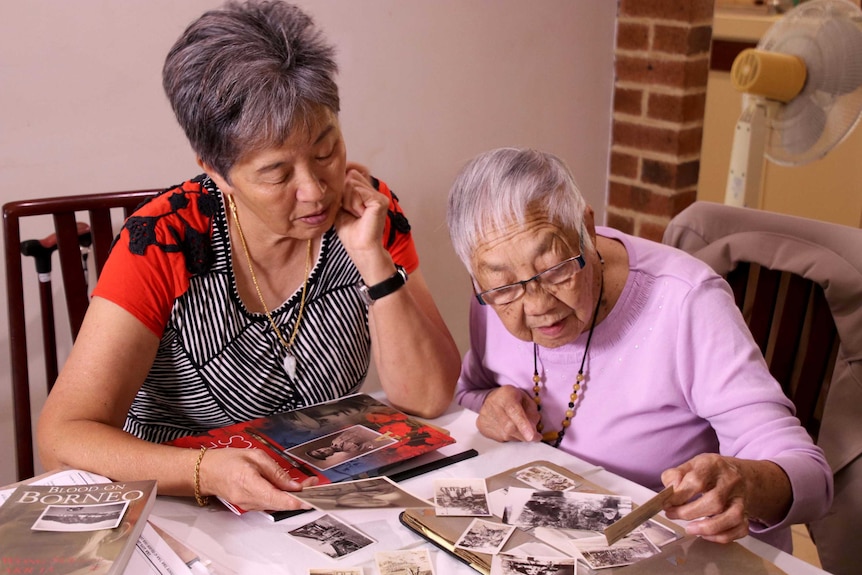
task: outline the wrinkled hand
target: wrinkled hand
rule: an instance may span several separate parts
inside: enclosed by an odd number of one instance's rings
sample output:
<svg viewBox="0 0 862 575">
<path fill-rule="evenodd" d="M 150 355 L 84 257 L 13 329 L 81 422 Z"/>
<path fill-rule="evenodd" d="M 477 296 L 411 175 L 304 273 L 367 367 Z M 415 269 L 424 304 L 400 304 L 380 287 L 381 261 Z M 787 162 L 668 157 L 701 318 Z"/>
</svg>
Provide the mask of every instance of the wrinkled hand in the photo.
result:
<svg viewBox="0 0 862 575">
<path fill-rule="evenodd" d="M 371 185 L 369 170 L 364 166 L 350 162 L 347 166 L 341 209 L 336 217 L 335 226 L 340 239 L 349 252 L 368 250 L 383 250 L 381 240 L 388 207 L 388 198 Z"/>
<path fill-rule="evenodd" d="M 503 442 L 508 441 L 539 441 L 542 437 L 535 428 L 540 418 L 534 401 L 529 396 L 519 389 L 512 386 L 501 386 L 488 394 L 482 406 L 477 419 L 477 427 L 482 434 L 492 439 Z"/>
<path fill-rule="evenodd" d="M 665 509 L 668 518 L 692 521 L 685 528 L 688 534 L 697 535 L 714 542 L 727 543 L 749 534 L 748 496 L 742 460 L 714 454 L 700 454 L 679 466 L 663 471 L 661 478 L 664 485 L 674 486 L 674 494 L 667 503 Z"/>
<path fill-rule="evenodd" d="M 304 503 L 290 495 L 288 491 L 299 491 L 304 487 L 315 485 L 319 480 L 315 477 L 309 478 L 300 483 L 292 479 L 285 470 L 263 451 L 258 449 L 245 449 L 221 448 L 207 451 L 201 463 L 200 474 L 201 492 L 219 496 L 245 510 L 292 510 L 307 507 Z"/>
</svg>

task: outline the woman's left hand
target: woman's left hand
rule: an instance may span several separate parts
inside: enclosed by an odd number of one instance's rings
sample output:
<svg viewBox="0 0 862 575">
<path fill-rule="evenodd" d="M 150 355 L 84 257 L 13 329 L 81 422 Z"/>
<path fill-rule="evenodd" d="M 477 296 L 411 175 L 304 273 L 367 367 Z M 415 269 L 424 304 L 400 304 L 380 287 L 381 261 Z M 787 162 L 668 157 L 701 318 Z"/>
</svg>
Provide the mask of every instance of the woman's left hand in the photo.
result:
<svg viewBox="0 0 862 575">
<path fill-rule="evenodd" d="M 726 543 L 749 535 L 749 520 L 755 518 L 767 524 L 777 523 L 785 516 L 792 501 L 792 492 L 788 478 L 779 466 L 769 461 L 746 460 L 707 453 L 698 455 L 679 466 L 663 472 L 661 478 L 665 486 L 672 485 L 675 491 L 665 508 L 667 518 L 691 521 L 685 529 L 688 534 L 697 535 L 714 542 Z"/>
</svg>

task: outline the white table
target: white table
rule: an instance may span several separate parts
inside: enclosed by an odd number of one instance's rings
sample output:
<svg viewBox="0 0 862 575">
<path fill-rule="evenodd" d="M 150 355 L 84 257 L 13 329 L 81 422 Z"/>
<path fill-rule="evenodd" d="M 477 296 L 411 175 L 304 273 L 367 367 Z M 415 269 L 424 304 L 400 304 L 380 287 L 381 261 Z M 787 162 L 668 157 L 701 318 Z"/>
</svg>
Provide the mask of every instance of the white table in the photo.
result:
<svg viewBox="0 0 862 575">
<path fill-rule="evenodd" d="M 376 551 L 406 548 L 428 547 L 438 575 L 476 575 L 474 571 L 420 538 L 398 522 L 398 510 L 355 510 L 339 511 L 332 514 L 374 538 L 377 542 L 339 561 L 333 560 L 291 540 L 285 533 L 319 516 L 321 512 L 310 512 L 276 522 L 263 513 L 248 513 L 239 517 L 219 504 L 201 509 L 189 498 L 159 497 L 151 516 L 153 522 L 212 562 L 212 571 L 217 575 L 248 574 L 306 574 L 309 568 L 363 567 L 365 575 L 377 574 L 373 556 Z M 465 478 L 490 476 L 503 470 L 536 460 L 547 460 L 560 465 L 614 492 L 631 496 L 635 503 L 642 503 L 654 495 L 652 491 L 544 444 L 498 443 L 481 436 L 475 428 L 476 413 L 453 406 L 447 413 L 431 422 L 449 430 L 457 442 L 439 451 L 447 456 L 473 447 L 479 452 L 479 456 L 400 483 L 402 487 L 416 496 L 428 500 L 432 499 L 432 478 L 437 477 Z M 750 550 L 767 559 L 791 575 L 810 575 L 827 573 L 750 536 L 738 541 Z"/>
</svg>

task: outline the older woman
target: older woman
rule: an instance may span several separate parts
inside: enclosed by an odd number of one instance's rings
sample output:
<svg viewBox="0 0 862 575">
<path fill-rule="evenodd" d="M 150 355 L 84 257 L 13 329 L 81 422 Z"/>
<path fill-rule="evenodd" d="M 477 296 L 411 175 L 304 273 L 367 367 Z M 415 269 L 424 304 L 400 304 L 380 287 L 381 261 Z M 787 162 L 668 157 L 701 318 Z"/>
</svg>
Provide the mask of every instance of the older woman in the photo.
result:
<svg viewBox="0 0 862 575">
<path fill-rule="evenodd" d="M 195 495 L 200 503 L 216 494 L 246 509 L 292 509 L 300 504 L 286 492 L 302 488 L 261 451 L 224 449 L 205 453 L 161 445 L 170 439 L 327 400 L 357 391 L 367 374 L 372 351 L 383 389 L 392 405 L 421 416 L 434 417 L 450 405 L 460 363 L 459 354 L 423 280 L 406 219 L 389 187 L 348 162 L 338 119 L 339 101 L 332 48 L 304 12 L 283 2 L 254 2 L 207 12 L 188 27 L 167 56 L 163 75 L 165 90 L 205 174 L 162 192 L 128 219 L 100 277 L 81 332 L 39 420 L 38 446 L 45 467 L 68 466 L 90 470 L 118 480 L 156 478 L 162 494 Z"/>
<path fill-rule="evenodd" d="M 531 150 L 499 149 L 478 156 L 463 169 L 449 193 L 448 220 L 454 248 L 472 276 L 476 293 L 470 312 L 471 349 L 465 357 L 455 398 L 478 413 L 477 426 L 484 435 L 502 441 L 545 441 L 654 490 L 672 484 L 675 492 L 666 513 L 672 518 L 691 520 L 687 532 L 725 543 L 753 532 L 784 548 L 790 547 L 789 525 L 813 520 L 826 512 L 832 499 L 832 476 L 823 456 L 793 415 L 793 407 L 769 373 L 724 281 L 701 262 L 677 250 L 607 228 L 595 228 L 592 215 L 563 162 L 551 155 Z"/>
</svg>

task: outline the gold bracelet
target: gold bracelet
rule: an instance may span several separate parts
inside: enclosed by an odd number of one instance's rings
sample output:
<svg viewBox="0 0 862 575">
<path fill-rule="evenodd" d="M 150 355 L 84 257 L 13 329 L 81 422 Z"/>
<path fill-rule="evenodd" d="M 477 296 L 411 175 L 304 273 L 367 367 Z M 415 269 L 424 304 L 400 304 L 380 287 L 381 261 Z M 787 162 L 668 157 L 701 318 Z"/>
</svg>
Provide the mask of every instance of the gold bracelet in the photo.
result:
<svg viewBox="0 0 862 575">
<path fill-rule="evenodd" d="M 200 492 L 200 466 L 204 455 L 207 450 L 206 446 L 202 446 L 194 467 L 194 496 L 198 505 L 205 508 L 209 503 L 209 496 L 202 496 Z"/>
</svg>

